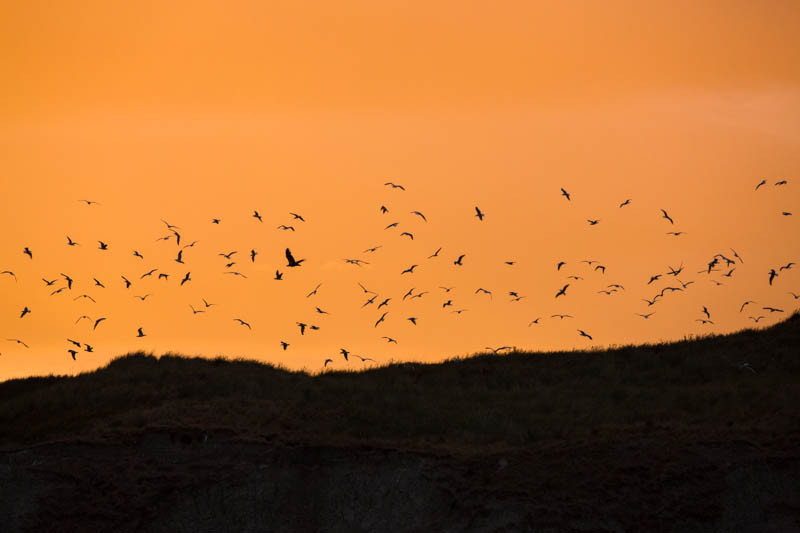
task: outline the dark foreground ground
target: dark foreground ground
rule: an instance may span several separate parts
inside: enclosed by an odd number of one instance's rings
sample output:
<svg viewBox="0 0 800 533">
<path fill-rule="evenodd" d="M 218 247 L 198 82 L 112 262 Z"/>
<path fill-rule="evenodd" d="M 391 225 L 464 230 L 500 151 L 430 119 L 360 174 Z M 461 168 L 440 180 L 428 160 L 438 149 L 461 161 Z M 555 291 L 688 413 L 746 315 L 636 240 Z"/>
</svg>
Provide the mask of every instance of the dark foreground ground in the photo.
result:
<svg viewBox="0 0 800 533">
<path fill-rule="evenodd" d="M 96 372 L 75 377 L 34 378 L 0 383 L 0 532 L 33 531 L 343 531 L 511 531 L 800 532 L 800 314 L 771 328 L 658 346 L 627 347 L 605 352 L 482 356 L 435 365 L 392 365 L 362 373 L 333 372 L 314 377 L 249 362 L 129 355 Z"/>
</svg>

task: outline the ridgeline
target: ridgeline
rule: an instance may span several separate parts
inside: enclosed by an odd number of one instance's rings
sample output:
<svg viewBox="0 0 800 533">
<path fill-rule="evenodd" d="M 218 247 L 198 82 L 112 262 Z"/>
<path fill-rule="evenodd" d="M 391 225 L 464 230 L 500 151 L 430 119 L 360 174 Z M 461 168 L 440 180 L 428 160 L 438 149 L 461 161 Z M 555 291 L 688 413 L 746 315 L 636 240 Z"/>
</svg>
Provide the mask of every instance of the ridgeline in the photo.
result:
<svg viewBox="0 0 800 533">
<path fill-rule="evenodd" d="M 483 354 L 436 364 L 392 364 L 360 372 L 330 371 L 315 376 L 250 361 L 129 354 L 101 369 L 73 377 L 36 377 L 0 382 L 0 516 L 9 518 L 7 531 L 69 530 L 160 531 L 504 531 L 532 529 L 546 531 L 725 531 L 800 531 L 800 313 L 772 327 L 657 345 L 631 346 L 588 352 Z"/>
</svg>

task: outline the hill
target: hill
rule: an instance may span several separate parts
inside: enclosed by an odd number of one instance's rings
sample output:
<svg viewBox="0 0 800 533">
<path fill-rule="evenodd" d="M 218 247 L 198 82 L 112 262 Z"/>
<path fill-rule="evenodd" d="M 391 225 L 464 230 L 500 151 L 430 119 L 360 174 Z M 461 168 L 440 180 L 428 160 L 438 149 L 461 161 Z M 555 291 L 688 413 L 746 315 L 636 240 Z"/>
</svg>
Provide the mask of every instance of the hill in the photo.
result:
<svg viewBox="0 0 800 533">
<path fill-rule="evenodd" d="M 314 376 L 254 362 L 133 354 L 113 360 L 107 367 L 74 377 L 39 377 L 0 382 L 0 516 L 9 517 L 9 531 L 80 530 L 151 531 L 464 531 L 724 531 L 800 531 L 800 314 L 772 327 L 670 343 L 589 352 L 484 354 L 433 364 L 393 364 L 360 372 L 329 372 Z"/>
</svg>

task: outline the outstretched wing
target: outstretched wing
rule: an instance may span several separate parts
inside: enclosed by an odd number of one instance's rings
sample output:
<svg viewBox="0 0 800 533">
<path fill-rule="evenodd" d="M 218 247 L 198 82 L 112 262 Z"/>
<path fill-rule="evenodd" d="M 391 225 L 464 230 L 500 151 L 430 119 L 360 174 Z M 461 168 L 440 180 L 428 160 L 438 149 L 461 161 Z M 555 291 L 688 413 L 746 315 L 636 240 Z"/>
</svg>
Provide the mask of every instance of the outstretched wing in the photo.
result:
<svg viewBox="0 0 800 533">
<path fill-rule="evenodd" d="M 293 264 L 296 262 L 289 248 L 286 248 L 285 253 L 287 260 L 290 263 L 288 264 Z"/>
</svg>

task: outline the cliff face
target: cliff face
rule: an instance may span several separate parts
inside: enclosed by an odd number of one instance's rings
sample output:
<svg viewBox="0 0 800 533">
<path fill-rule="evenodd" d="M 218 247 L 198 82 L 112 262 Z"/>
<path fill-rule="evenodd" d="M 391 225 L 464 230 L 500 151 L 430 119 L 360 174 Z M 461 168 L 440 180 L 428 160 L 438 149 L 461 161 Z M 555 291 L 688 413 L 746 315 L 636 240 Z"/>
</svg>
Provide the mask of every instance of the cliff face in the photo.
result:
<svg viewBox="0 0 800 533">
<path fill-rule="evenodd" d="M 800 437 L 775 439 L 763 434 L 707 435 L 655 429 L 647 434 L 631 434 L 597 442 L 550 443 L 531 447 L 478 452 L 419 451 L 369 447 L 242 441 L 232 435 L 187 431 L 118 435 L 100 442 L 60 442 L 0 454 L 0 511 L 4 532 L 41 531 L 253 532 L 326 531 L 334 532 L 467 531 L 691 531 L 788 532 L 800 530 Z"/>
</svg>

